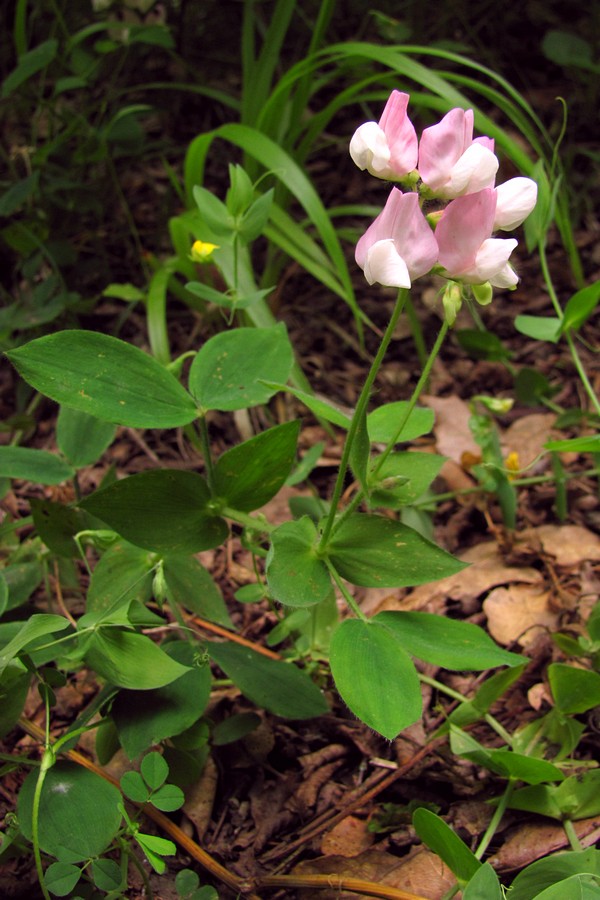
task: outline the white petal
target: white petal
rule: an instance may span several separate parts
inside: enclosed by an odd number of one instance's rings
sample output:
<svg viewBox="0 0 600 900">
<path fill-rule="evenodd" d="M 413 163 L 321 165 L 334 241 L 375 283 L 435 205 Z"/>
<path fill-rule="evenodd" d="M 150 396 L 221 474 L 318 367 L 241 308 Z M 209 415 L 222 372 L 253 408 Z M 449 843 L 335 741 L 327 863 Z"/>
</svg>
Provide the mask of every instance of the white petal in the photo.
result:
<svg viewBox="0 0 600 900">
<path fill-rule="evenodd" d="M 364 271 L 365 276 L 369 284 L 377 283 L 387 286 L 402 288 L 409 288 L 412 284 L 406 263 L 396 250 L 393 239 L 377 241 L 368 251 Z"/>
<path fill-rule="evenodd" d="M 499 165 L 499 161 L 493 152 L 479 143 L 474 142 L 468 148 L 453 167 L 451 171 L 449 180 L 439 193 L 443 198 L 455 198 L 461 195 L 475 193 L 493 185 L 493 181 Z"/>
<path fill-rule="evenodd" d="M 507 263 L 502 270 L 490 279 L 490 282 L 493 286 L 501 288 L 511 288 L 515 287 L 519 280 L 518 276 L 511 266 Z"/>
<path fill-rule="evenodd" d="M 518 243 L 515 239 L 509 239 L 489 238 L 483 242 L 476 256 L 475 265 L 475 269 L 480 283 L 488 281 L 495 285 L 494 278 L 504 271 L 510 255 Z"/>
<path fill-rule="evenodd" d="M 534 180 L 524 177 L 516 177 L 496 187 L 497 203 L 494 224 L 494 228 L 508 231 L 520 225 L 532 211 L 536 204 L 538 188 Z"/>
<path fill-rule="evenodd" d="M 386 170 L 390 159 L 390 151 L 385 133 L 376 122 L 366 122 L 357 129 L 350 142 L 349 151 L 354 162 L 361 170 L 365 169 L 374 175 L 378 175 Z"/>
</svg>

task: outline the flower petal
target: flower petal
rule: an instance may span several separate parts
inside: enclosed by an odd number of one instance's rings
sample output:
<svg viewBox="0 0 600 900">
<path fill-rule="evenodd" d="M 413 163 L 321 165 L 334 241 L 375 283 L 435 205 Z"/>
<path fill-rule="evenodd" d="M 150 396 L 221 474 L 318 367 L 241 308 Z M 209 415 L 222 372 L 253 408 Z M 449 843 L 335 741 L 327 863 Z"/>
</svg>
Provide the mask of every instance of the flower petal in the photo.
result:
<svg viewBox="0 0 600 900">
<path fill-rule="evenodd" d="M 393 239 L 377 241 L 368 251 L 364 272 L 366 278 L 369 284 L 377 283 L 387 286 L 402 288 L 410 288 L 411 280 L 406 263 L 397 251 Z"/>
<path fill-rule="evenodd" d="M 460 197 L 449 203 L 438 222 L 435 234 L 439 249 L 439 262 L 451 277 L 458 277 L 475 265 L 477 254 L 483 242 L 491 235 L 496 202 L 494 189 L 489 188 L 482 191 Z"/>
<path fill-rule="evenodd" d="M 520 225 L 534 209 L 537 199 L 538 186 L 534 180 L 524 177 L 516 177 L 496 187 L 497 202 L 494 223 L 494 228 L 508 231 Z"/>
<path fill-rule="evenodd" d="M 453 167 L 458 161 L 470 142 L 472 134 L 472 116 L 467 118 L 464 109 L 456 108 L 448 112 L 439 123 L 423 130 L 419 147 L 418 167 L 420 175 L 424 183 L 434 192 L 440 189 L 446 182 Z M 471 130 L 469 135 L 469 125 Z"/>
<path fill-rule="evenodd" d="M 438 192 L 438 196 L 448 200 L 462 195 L 475 193 L 493 185 L 495 176 L 500 163 L 494 153 L 480 143 L 473 142 L 462 155 L 450 172 L 448 181 Z"/>
<path fill-rule="evenodd" d="M 349 152 L 356 165 L 362 170 L 366 170 L 375 175 L 386 170 L 390 159 L 390 151 L 385 133 L 376 122 L 366 122 L 356 130 L 350 142 Z"/>
</svg>

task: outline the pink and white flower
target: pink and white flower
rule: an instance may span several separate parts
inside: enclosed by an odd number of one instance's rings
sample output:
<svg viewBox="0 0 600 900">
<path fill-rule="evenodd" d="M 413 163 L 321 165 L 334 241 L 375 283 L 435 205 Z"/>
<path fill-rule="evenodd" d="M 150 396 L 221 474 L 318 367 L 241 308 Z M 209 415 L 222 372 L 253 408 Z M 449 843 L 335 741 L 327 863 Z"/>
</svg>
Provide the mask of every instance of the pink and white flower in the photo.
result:
<svg viewBox="0 0 600 900">
<path fill-rule="evenodd" d="M 443 274 L 448 278 L 470 284 L 482 284 L 488 282 L 495 287 L 512 288 L 518 283 L 518 277 L 507 261 L 518 242 L 514 239 L 501 239 L 491 237 L 494 228 L 497 204 L 497 193 L 492 187 L 457 198 L 446 207 L 437 225 L 435 234 L 439 250 L 438 262 L 444 269 Z"/>
<path fill-rule="evenodd" d="M 417 193 L 403 193 L 397 188 L 393 188 L 383 210 L 356 244 L 355 260 L 363 270 L 369 284 L 377 283 L 398 288 L 409 288 L 413 280 L 429 272 L 438 260 L 438 248 L 436 239 L 419 206 L 419 199 Z"/>
<path fill-rule="evenodd" d="M 474 193 L 493 185 L 499 162 L 494 153 L 494 141 L 488 137 L 473 138 L 473 111 L 456 108 L 446 114 L 439 123 L 424 129 L 419 145 L 418 168 L 422 181 L 437 198 L 450 199 L 467 194 Z"/>
<path fill-rule="evenodd" d="M 418 155 L 418 143 L 415 129 L 407 115 L 408 95 L 394 89 L 389 98 L 379 122 L 366 122 L 357 129 L 350 142 L 350 155 L 358 167 L 381 179 L 400 180 L 415 169 Z"/>
<path fill-rule="evenodd" d="M 524 177 L 515 177 L 500 185 L 495 188 L 496 198 L 496 208 L 494 222 L 494 229 L 509 231 L 522 224 L 535 207 L 537 199 L 538 186 L 534 180 Z"/>
</svg>

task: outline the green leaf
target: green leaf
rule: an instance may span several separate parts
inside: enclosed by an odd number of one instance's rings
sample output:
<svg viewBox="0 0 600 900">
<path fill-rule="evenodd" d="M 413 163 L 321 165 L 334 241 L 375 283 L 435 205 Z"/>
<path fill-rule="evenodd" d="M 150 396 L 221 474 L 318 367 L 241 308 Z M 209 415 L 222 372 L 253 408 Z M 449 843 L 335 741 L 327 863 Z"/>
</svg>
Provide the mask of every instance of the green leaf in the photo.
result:
<svg viewBox="0 0 600 900">
<path fill-rule="evenodd" d="M 341 576 L 353 584 L 364 586 L 385 587 L 413 586 L 448 576 L 465 568 L 465 564 L 424 538 L 410 527 L 381 516 L 354 514 L 345 519 L 335 531 L 327 549 L 332 563 Z"/>
<path fill-rule="evenodd" d="M 108 335 L 86 331 L 72 330 L 45 335 L 6 354 L 21 376 L 36 389 L 57 402 L 113 423 L 139 428 L 169 428 L 188 424 L 197 417 L 196 404 L 174 376 L 152 357 L 135 347 Z"/>
<path fill-rule="evenodd" d="M 573 851 L 558 853 L 530 864 L 526 869 L 518 874 L 512 883 L 510 894 L 511 900 L 531 900 L 538 897 L 542 891 L 553 886 L 574 875 L 587 874 L 600 876 L 600 851 L 590 848 L 582 851 Z M 575 896 L 583 900 L 585 895 L 580 894 Z"/>
<path fill-rule="evenodd" d="M 70 478 L 75 474 L 73 467 L 54 454 L 44 450 L 13 446 L 0 446 L 0 477 L 15 478 L 48 485 L 58 484 Z"/>
<path fill-rule="evenodd" d="M 256 199 L 242 216 L 239 228 L 239 232 L 240 236 L 244 242 L 249 243 L 253 241 L 261 235 L 269 219 L 273 200 L 274 189 L 269 189 L 266 193 Z"/>
<path fill-rule="evenodd" d="M 455 336 L 460 346 L 476 359 L 498 360 L 503 361 L 510 359 L 511 355 L 500 339 L 492 332 L 473 329 L 462 329 L 455 332 Z"/>
<path fill-rule="evenodd" d="M 216 746 L 223 746 L 237 741 L 253 731 L 260 725 L 262 720 L 255 712 L 233 714 L 215 725 L 212 731 L 212 743 Z"/>
<path fill-rule="evenodd" d="M 500 882 L 496 873 L 489 862 L 485 862 L 471 878 L 463 891 L 463 900 L 503 900 L 504 894 Z"/>
<path fill-rule="evenodd" d="M 164 873 L 165 865 L 160 856 L 174 856 L 176 853 L 176 845 L 170 840 L 158 836 L 137 832 L 135 838 L 144 851 L 153 868 L 160 874 Z"/>
<path fill-rule="evenodd" d="M 65 506 L 60 503 L 45 499 L 31 498 L 30 506 L 35 527 L 40 538 L 51 551 L 59 556 L 70 558 L 79 555 L 79 551 L 73 537 L 80 532 L 89 528 L 92 523 L 89 514 L 80 509 Z"/>
<path fill-rule="evenodd" d="M 193 472 L 164 469 L 156 469 L 130 476 L 92 494 L 81 503 L 82 507 L 92 513 L 133 544 L 160 553 L 193 553 L 217 546 L 227 538 L 228 530 L 225 520 L 215 516 L 209 506 L 210 492 L 203 477 Z"/>
<path fill-rule="evenodd" d="M 596 453 L 600 452 L 600 435 L 592 435 L 592 436 L 569 439 L 549 441 L 544 444 L 544 448 L 548 450 L 561 452 L 561 451 L 581 453 L 584 452 Z"/>
<path fill-rule="evenodd" d="M 111 283 L 102 291 L 102 295 L 119 299 L 129 302 L 138 302 L 145 300 L 145 293 L 137 287 L 130 283 Z"/>
<path fill-rule="evenodd" d="M 0 216 L 8 217 L 13 215 L 29 198 L 37 189 L 39 181 L 40 172 L 37 170 L 30 175 L 12 184 L 10 188 L 1 195 L 0 200 Z"/>
<path fill-rule="evenodd" d="M 548 668 L 548 676 L 552 693 L 557 707 L 565 714 L 580 714 L 600 704 L 600 673 L 560 663 L 553 663 Z"/>
<path fill-rule="evenodd" d="M 152 791 L 158 790 L 165 782 L 168 776 L 169 770 L 168 766 L 160 753 L 153 751 L 144 756 L 141 763 L 141 772 L 142 776 Z"/>
<path fill-rule="evenodd" d="M 404 650 L 416 657 L 430 663 L 452 670 L 463 671 L 479 671 L 504 665 L 515 667 L 523 664 L 522 656 L 505 650 L 498 646 L 483 629 L 474 624 L 424 612 L 385 611 L 375 616 L 374 620 L 384 625 L 393 632 Z"/>
<path fill-rule="evenodd" d="M 391 741 L 404 729 L 419 719 L 422 709 L 420 685 L 414 665 L 391 631 L 375 621 L 366 622 L 358 619 L 347 619 L 341 623 L 332 636 L 330 647 L 330 665 L 336 688 L 346 704 L 359 719 Z"/>
<path fill-rule="evenodd" d="M 116 432 L 116 426 L 109 422 L 103 421 L 84 412 L 63 405 L 59 412 L 56 427 L 56 436 L 58 447 L 72 465 L 76 468 L 93 464 L 97 461 L 112 442 Z"/>
<path fill-rule="evenodd" d="M 114 628 L 102 628 L 94 633 L 85 656 L 86 664 L 113 685 L 134 690 L 150 690 L 167 685 L 184 675 L 189 669 L 172 659 L 149 638 L 143 635 Z"/>
<path fill-rule="evenodd" d="M 69 851 L 69 861 L 74 862 L 100 856 L 111 843 L 121 825 L 121 814 L 118 808 L 121 798 L 119 790 L 100 776 L 74 763 L 60 760 L 47 772 L 42 790 L 39 813 L 39 841 L 41 849 L 53 856 L 60 857 L 62 849 Z M 39 770 L 34 768 L 26 778 L 19 794 L 17 807 L 20 824 L 24 835 L 28 840 L 32 840 L 32 814 L 33 798 Z"/>
<path fill-rule="evenodd" d="M 415 812 L 413 816 L 413 825 L 420 838 L 432 851 L 438 855 L 454 874 L 461 886 L 469 882 L 476 874 L 482 864 L 452 829 L 439 816 L 421 806 Z"/>
<path fill-rule="evenodd" d="M 81 870 L 73 864 L 61 862 L 53 862 L 47 869 L 44 874 L 44 882 L 47 889 L 53 894 L 60 897 L 72 895 L 73 889 L 81 877 Z"/>
<path fill-rule="evenodd" d="M 435 454 L 415 451 L 391 453 L 387 458 L 375 476 L 371 476 L 369 502 L 372 507 L 379 506 L 395 509 L 411 504 L 426 491 L 439 472 L 446 458 Z"/>
<path fill-rule="evenodd" d="M 560 329 L 560 333 L 562 334 L 568 331 L 577 331 L 581 326 L 590 316 L 596 308 L 600 299 L 600 279 L 592 284 L 576 292 L 568 301 L 564 311 L 564 315 Z"/>
<path fill-rule="evenodd" d="M 600 876 L 596 875 L 582 874 L 569 876 L 570 877 L 550 886 L 540 893 L 536 895 L 536 900 L 597 900 L 600 896 Z"/>
<path fill-rule="evenodd" d="M 58 51 L 59 44 L 55 37 L 43 42 L 31 50 L 20 55 L 17 66 L 4 80 L 2 85 L 1 96 L 3 100 L 14 92 L 23 83 L 50 64 L 54 59 Z"/>
<path fill-rule="evenodd" d="M 142 548 L 120 541 L 109 546 L 94 568 L 90 581 L 86 601 L 86 612 L 105 612 L 117 603 L 128 604 L 135 600 L 144 603 L 150 599 L 152 590 L 152 572 L 157 560 L 155 556 Z"/>
<path fill-rule="evenodd" d="M 146 803 L 149 797 L 151 790 L 138 771 L 128 771 L 123 774 L 120 780 L 120 788 L 127 798 L 137 803 Z"/>
<path fill-rule="evenodd" d="M 266 403 L 276 391 L 262 383 L 262 379 L 271 379 L 278 382 L 286 382 L 293 366 L 293 354 L 284 323 L 280 323 L 270 328 L 240 328 L 218 334 L 207 341 L 193 360 L 189 375 L 189 388 L 203 410 L 216 410 L 231 411 Z"/>
<path fill-rule="evenodd" d="M 99 889 L 107 892 L 120 890 L 124 881 L 120 866 L 114 859 L 100 858 L 92 861 L 92 876 L 95 886 Z"/>
<path fill-rule="evenodd" d="M 211 677 L 209 665 L 196 665 L 197 646 L 186 641 L 174 641 L 166 644 L 164 650 L 168 657 L 190 668 L 180 677 L 163 687 L 153 690 L 124 690 L 119 692 L 113 703 L 111 713 L 118 731 L 120 743 L 130 759 L 134 759 L 151 746 L 181 733 L 192 726 L 202 715 L 210 697 Z"/>
<path fill-rule="evenodd" d="M 172 812 L 180 808 L 185 803 L 185 797 L 182 790 L 177 786 L 173 784 L 165 784 L 153 793 L 151 799 L 151 804 L 158 809 L 165 812 Z"/>
<path fill-rule="evenodd" d="M 405 416 L 409 405 L 409 401 L 397 401 L 379 407 L 369 414 L 367 418 L 368 430 L 371 442 L 386 444 L 395 437 L 398 428 Z M 430 432 L 433 426 L 435 417 L 433 410 L 426 408 L 416 407 L 411 413 L 404 425 L 396 442 L 407 442 Z"/>
<path fill-rule="evenodd" d="M 170 555 L 163 558 L 163 576 L 165 581 L 167 594 L 170 603 L 176 603 L 192 613 L 228 628 L 232 627 L 231 619 L 219 587 L 208 572 L 195 557 Z"/>
<path fill-rule="evenodd" d="M 41 637 L 45 637 L 70 627 L 69 621 L 62 616 L 49 614 L 33 614 L 11 640 L 0 650 L 0 674 L 11 660 L 24 650 L 28 648 Z"/>
<path fill-rule="evenodd" d="M 522 334 L 537 340 L 555 343 L 559 341 L 561 333 L 561 319 L 554 317 L 545 317 L 525 315 L 518 315 L 515 319 L 514 324 L 517 331 Z"/>
<path fill-rule="evenodd" d="M 25 704 L 32 676 L 19 661 L 13 660 L 2 671 L 0 681 L 0 738 L 2 738 L 14 727 L 23 711 Z"/>
<path fill-rule="evenodd" d="M 258 706 L 266 709 L 278 716 L 291 719 L 306 719 L 321 715 L 328 711 L 328 706 L 321 692 L 305 673 L 291 663 L 275 660 L 233 642 L 216 643 L 211 641 L 206 647 L 210 656 L 241 691 L 247 697 Z"/>
<path fill-rule="evenodd" d="M 336 407 L 325 401 L 298 389 L 284 383 L 274 381 L 266 378 L 262 383 L 275 392 L 280 391 L 288 392 L 299 400 L 312 412 L 319 418 L 345 429 L 348 429 L 351 421 L 348 416 Z"/>
<path fill-rule="evenodd" d="M 269 501 L 283 485 L 295 461 L 296 448 L 301 421 L 297 420 L 279 425 L 265 431 L 225 452 L 217 461 L 214 470 L 214 489 L 216 494 L 227 506 L 247 512 L 257 509 Z"/>
<path fill-rule="evenodd" d="M 315 525 L 310 518 L 304 516 L 297 520 L 284 523 L 270 534 L 271 543 L 266 562 L 266 576 L 270 592 L 275 600 L 288 606 L 311 606 L 324 600 L 332 590 L 331 579 L 325 562 L 318 556 L 316 548 L 318 537 Z"/>
</svg>

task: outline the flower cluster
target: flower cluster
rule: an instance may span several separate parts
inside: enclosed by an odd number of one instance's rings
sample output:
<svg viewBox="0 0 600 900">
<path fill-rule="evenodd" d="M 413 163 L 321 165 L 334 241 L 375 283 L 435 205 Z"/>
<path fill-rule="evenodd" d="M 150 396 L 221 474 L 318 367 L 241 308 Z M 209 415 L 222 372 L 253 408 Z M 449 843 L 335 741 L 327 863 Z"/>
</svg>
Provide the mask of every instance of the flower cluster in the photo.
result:
<svg viewBox="0 0 600 900">
<path fill-rule="evenodd" d="M 508 231 L 520 225 L 534 208 L 537 197 L 537 184 L 531 179 L 518 176 L 496 187 L 495 178 L 499 164 L 494 151 L 494 141 L 488 137 L 473 138 L 473 111 L 456 108 L 447 113 L 439 123 L 424 130 L 419 141 L 407 113 L 409 95 L 393 90 L 378 123 L 368 121 L 358 128 L 350 143 L 350 155 L 356 164 L 376 177 L 401 183 L 409 188 L 406 193 L 394 186 L 382 211 L 358 242 L 356 249 L 356 259 L 368 282 L 403 288 L 409 288 L 413 280 L 433 270 L 450 280 L 445 297 L 446 314 L 450 323 L 454 320 L 465 285 L 470 285 L 472 294 L 481 304 L 491 300 L 491 287 L 514 288 L 519 279 L 508 261 L 517 240 L 492 237 L 497 230 Z M 421 207 L 421 200 L 449 201 L 445 207 L 425 216 Z"/>
</svg>

